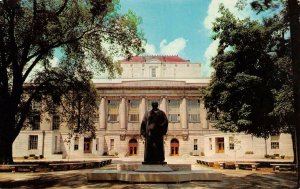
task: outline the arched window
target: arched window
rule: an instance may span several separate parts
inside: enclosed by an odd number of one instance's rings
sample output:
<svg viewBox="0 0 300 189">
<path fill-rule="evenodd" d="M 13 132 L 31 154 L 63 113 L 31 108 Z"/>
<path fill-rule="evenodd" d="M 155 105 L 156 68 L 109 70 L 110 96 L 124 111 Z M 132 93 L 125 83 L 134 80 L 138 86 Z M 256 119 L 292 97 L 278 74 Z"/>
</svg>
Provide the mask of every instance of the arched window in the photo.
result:
<svg viewBox="0 0 300 189">
<path fill-rule="evenodd" d="M 133 138 L 134 139 L 130 139 L 129 144 L 129 155 L 132 156 L 136 156 L 137 154 L 137 150 L 138 144 L 137 140 Z"/>
<path fill-rule="evenodd" d="M 171 148 L 170 155 L 173 156 L 178 156 L 179 154 L 179 141 L 175 138 L 174 137 L 171 141 L 171 146 L 170 144 Z"/>
</svg>

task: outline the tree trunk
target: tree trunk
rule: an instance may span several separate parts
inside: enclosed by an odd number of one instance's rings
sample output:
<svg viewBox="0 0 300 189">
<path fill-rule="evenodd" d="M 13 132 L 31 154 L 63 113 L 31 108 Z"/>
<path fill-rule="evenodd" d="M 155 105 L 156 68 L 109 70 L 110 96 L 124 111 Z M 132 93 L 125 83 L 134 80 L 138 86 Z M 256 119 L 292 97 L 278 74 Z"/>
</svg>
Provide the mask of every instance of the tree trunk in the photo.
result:
<svg viewBox="0 0 300 189">
<path fill-rule="evenodd" d="M 296 164 L 297 162 L 297 150 L 296 146 L 297 144 L 295 131 L 293 130 L 291 133 L 292 142 L 293 148 L 293 154 L 294 158 L 293 159 L 293 163 Z"/>
<path fill-rule="evenodd" d="M 300 46 L 300 33 L 299 12 L 299 6 L 297 0 L 288 0 L 288 8 L 290 27 L 291 38 L 292 54 L 292 58 L 293 80 L 293 85 L 294 99 L 295 121 L 296 125 L 295 126 L 296 151 L 297 167 L 298 177 L 297 188 L 300 188 L 300 168 L 299 164 L 300 160 L 299 152 L 300 148 L 300 98 Z"/>
<path fill-rule="evenodd" d="M 2 137 L 1 135 L 0 140 L 0 164 L 11 164 L 13 163 L 12 148 L 12 144 L 13 144 L 12 140 L 7 140 L 6 141 L 7 137 Z"/>
</svg>

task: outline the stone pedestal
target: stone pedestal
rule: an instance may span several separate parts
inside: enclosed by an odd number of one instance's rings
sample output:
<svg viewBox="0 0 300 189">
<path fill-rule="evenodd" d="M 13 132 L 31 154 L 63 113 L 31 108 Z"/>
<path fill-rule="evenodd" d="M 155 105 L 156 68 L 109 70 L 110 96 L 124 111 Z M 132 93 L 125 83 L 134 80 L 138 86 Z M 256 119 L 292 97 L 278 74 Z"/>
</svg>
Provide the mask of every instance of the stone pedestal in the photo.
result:
<svg viewBox="0 0 300 189">
<path fill-rule="evenodd" d="M 143 164 L 139 166 L 138 169 L 134 170 L 138 172 L 168 172 L 173 171 L 169 166 L 165 164 L 166 165 L 161 165 L 153 164 L 155 165 L 147 164 Z"/>
</svg>

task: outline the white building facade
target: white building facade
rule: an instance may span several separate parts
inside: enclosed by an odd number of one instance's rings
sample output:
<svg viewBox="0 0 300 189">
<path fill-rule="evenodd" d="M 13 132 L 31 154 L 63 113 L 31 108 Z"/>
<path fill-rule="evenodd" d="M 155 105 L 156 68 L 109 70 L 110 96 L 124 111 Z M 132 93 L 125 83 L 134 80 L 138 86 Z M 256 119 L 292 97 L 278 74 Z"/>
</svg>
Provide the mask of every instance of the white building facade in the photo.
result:
<svg viewBox="0 0 300 189">
<path fill-rule="evenodd" d="M 249 135 L 227 133 L 223 133 L 213 128 L 213 124 L 206 117 L 207 113 L 202 100 L 203 90 L 208 84 L 209 80 L 201 77 L 201 63 L 192 63 L 177 56 L 142 56 L 122 61 L 121 65 L 123 69 L 122 75 L 114 79 L 100 78 L 95 79 L 94 83 L 97 89 L 99 105 L 99 116 L 94 120 L 97 130 L 95 139 L 91 139 L 88 135 L 75 135 L 69 139 L 68 130 L 59 120 L 59 115 L 51 115 L 36 119 L 37 128 L 23 130 L 14 142 L 13 153 L 15 157 L 27 156 L 31 154 L 42 155 L 46 158 L 72 158 L 95 157 L 104 155 L 133 156 L 144 156 L 144 142 L 140 135 L 140 125 L 144 114 L 151 109 L 151 102 L 156 100 L 159 104 L 159 108 L 167 114 L 169 121 L 169 128 L 165 140 L 165 156 L 172 156 L 203 155 L 209 157 L 220 155 L 231 157 L 240 157 L 250 154 L 256 157 L 262 157 L 266 154 L 278 154 L 292 157 L 292 144 L 290 135 L 284 134 L 274 136 L 267 140 L 256 138 Z"/>
</svg>

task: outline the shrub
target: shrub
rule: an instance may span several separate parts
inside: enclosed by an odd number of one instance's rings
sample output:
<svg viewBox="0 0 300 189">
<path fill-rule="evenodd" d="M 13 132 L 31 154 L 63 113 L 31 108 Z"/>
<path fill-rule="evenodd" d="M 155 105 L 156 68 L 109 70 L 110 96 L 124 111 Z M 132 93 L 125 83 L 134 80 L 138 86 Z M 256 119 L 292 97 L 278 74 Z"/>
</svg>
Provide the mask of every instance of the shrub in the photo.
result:
<svg viewBox="0 0 300 189">
<path fill-rule="evenodd" d="M 39 158 L 42 159 L 44 158 L 44 155 L 40 155 Z"/>
<path fill-rule="evenodd" d="M 270 155 L 266 154 L 265 153 L 265 158 L 270 158 Z"/>
<path fill-rule="evenodd" d="M 283 159 L 285 158 L 285 155 L 281 155 L 280 158 Z"/>
<path fill-rule="evenodd" d="M 200 156 L 205 156 L 205 153 L 203 152 L 199 153 L 202 155 Z"/>
<path fill-rule="evenodd" d="M 114 156 L 118 156 L 118 152 L 113 153 L 116 155 Z"/>
<path fill-rule="evenodd" d="M 28 159 L 28 156 L 24 156 L 24 159 Z"/>
<path fill-rule="evenodd" d="M 39 157 L 38 156 L 34 156 L 34 159 L 38 159 Z"/>
<path fill-rule="evenodd" d="M 30 154 L 29 157 L 35 157 L 35 154 Z"/>
<path fill-rule="evenodd" d="M 107 152 L 103 152 L 103 156 L 107 156 L 109 154 Z"/>
<path fill-rule="evenodd" d="M 246 151 L 245 154 L 254 154 L 254 152 L 252 151 Z"/>
</svg>

